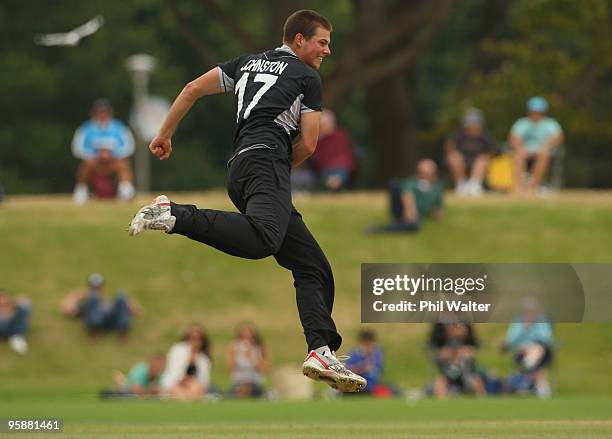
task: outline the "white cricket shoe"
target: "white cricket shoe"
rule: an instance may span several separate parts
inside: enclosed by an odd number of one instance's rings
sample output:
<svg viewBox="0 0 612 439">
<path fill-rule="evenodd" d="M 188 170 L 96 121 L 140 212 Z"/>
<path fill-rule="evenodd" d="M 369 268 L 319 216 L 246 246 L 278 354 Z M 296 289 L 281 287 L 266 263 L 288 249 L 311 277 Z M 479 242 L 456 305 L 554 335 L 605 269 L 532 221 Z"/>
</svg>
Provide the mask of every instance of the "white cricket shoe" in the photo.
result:
<svg viewBox="0 0 612 439">
<path fill-rule="evenodd" d="M 162 230 L 168 233 L 173 229 L 177 218 L 171 215 L 171 204 L 169 199 L 164 195 L 160 195 L 154 199 L 152 203 L 143 207 L 136 213 L 129 226 L 128 232 L 131 237 L 139 234 L 146 230 Z"/>
<path fill-rule="evenodd" d="M 313 350 L 308 355 L 302 367 L 302 371 L 304 375 L 311 379 L 324 382 L 333 388 L 341 392 L 358 392 L 364 389 L 368 382 L 362 377 L 352 372 L 332 353 L 324 355 Z"/>
</svg>

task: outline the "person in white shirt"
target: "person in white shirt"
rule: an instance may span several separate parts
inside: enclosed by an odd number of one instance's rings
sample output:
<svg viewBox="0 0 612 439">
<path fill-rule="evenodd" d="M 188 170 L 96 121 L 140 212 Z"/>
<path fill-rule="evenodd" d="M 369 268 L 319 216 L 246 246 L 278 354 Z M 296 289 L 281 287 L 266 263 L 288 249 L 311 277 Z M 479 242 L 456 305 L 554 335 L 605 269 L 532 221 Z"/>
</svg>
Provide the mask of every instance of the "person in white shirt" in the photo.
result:
<svg viewBox="0 0 612 439">
<path fill-rule="evenodd" d="M 211 363 L 210 356 L 210 345 L 209 340 L 202 326 L 198 324 L 191 324 L 186 331 L 182 339 L 171 347 L 167 355 L 166 366 L 160 381 L 162 393 L 172 398 L 180 400 L 194 400 L 202 398 L 208 393 L 210 386 Z"/>
</svg>

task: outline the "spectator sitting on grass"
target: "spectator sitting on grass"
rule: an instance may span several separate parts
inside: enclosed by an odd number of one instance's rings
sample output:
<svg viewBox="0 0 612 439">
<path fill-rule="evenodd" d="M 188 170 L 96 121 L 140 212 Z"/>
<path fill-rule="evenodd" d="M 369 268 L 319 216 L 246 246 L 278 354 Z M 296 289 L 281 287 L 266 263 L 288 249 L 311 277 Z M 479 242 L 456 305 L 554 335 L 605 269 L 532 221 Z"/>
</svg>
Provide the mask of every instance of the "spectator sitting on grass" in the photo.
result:
<svg viewBox="0 0 612 439">
<path fill-rule="evenodd" d="M 14 352 L 21 355 L 27 353 L 28 347 L 27 342 L 25 337 L 29 328 L 29 318 L 31 310 L 30 300 L 23 296 L 19 297 L 14 300 L 2 289 L 0 289 L 0 337 L 8 340 L 9 345 Z"/>
<path fill-rule="evenodd" d="M 103 392 L 103 394 L 114 396 L 154 396 L 160 394 L 160 388 L 159 381 L 166 364 L 165 354 L 161 353 L 155 353 L 148 361 L 144 361 L 134 366 L 129 372 L 127 376 L 116 370 L 113 374 L 113 379 L 116 389 L 111 392 Z"/>
<path fill-rule="evenodd" d="M 318 175 L 325 189 L 331 191 L 338 191 L 347 187 L 353 174 L 357 171 L 357 163 L 349 135 L 346 131 L 337 126 L 335 114 L 330 109 L 324 109 L 321 115 L 319 137 L 315 151 L 309 161 L 310 165 Z"/>
<path fill-rule="evenodd" d="M 233 396 L 241 398 L 248 397 L 259 397 L 263 395 L 263 387 L 265 375 L 268 371 L 268 365 L 267 352 L 255 325 L 251 322 L 243 322 L 238 325 L 235 339 L 229 347 L 227 354 L 227 366 L 231 377 L 232 385 L 231 392 Z"/>
<path fill-rule="evenodd" d="M 470 324 L 461 322 L 456 316 L 450 314 L 444 316 L 440 322 L 434 324 L 429 342 L 430 348 L 433 352 L 433 358 L 437 367 L 439 374 L 434 383 L 433 394 L 438 398 L 445 398 L 451 389 L 461 393 L 472 392 L 478 396 L 486 395 L 485 385 L 477 370 L 475 356 L 478 345 L 473 329 Z"/>
<path fill-rule="evenodd" d="M 395 180 L 391 182 L 389 195 L 392 218 L 392 223 L 384 226 L 374 226 L 367 230 L 371 232 L 414 232 L 420 229 L 423 219 L 429 216 L 436 218 L 441 216 L 443 189 L 437 178 L 437 167 L 434 161 L 430 159 L 423 159 L 418 162 L 416 175 L 404 180 Z"/>
<path fill-rule="evenodd" d="M 211 371 L 210 348 L 209 340 L 202 326 L 198 324 L 190 324 L 180 341 L 172 345 L 167 355 L 167 364 L 160 381 L 163 394 L 178 400 L 194 400 L 201 399 L 209 392 Z"/>
<path fill-rule="evenodd" d="M 356 395 L 361 394 L 369 394 L 378 397 L 387 397 L 399 394 L 399 391 L 392 386 L 382 383 L 382 378 L 384 362 L 384 353 L 381 347 L 377 343 L 377 337 L 373 330 L 366 329 L 361 331 L 358 336 L 359 346 L 350 352 L 346 362 L 346 366 L 355 373 L 359 374 L 367 380 L 367 384 L 364 390 Z"/>
<path fill-rule="evenodd" d="M 99 273 L 93 273 L 88 276 L 86 289 L 76 289 L 65 296 L 60 305 L 61 311 L 67 316 L 81 318 L 91 335 L 95 335 L 101 332 L 117 331 L 122 335 L 127 335 L 134 315 L 140 312 L 140 306 L 133 298 L 129 298 L 125 293 L 119 292 L 112 301 L 104 300 L 104 277 Z"/>
<path fill-rule="evenodd" d="M 538 396 L 545 398 L 551 396 L 551 389 L 547 379 L 546 368 L 551 364 L 553 357 L 553 335 L 552 326 L 548 318 L 539 312 L 537 304 L 533 299 L 526 299 L 523 303 L 521 316 L 509 326 L 502 349 L 504 351 L 510 351 L 514 356 L 514 360 L 524 374 L 528 376 L 533 384 L 533 389 Z"/>
</svg>

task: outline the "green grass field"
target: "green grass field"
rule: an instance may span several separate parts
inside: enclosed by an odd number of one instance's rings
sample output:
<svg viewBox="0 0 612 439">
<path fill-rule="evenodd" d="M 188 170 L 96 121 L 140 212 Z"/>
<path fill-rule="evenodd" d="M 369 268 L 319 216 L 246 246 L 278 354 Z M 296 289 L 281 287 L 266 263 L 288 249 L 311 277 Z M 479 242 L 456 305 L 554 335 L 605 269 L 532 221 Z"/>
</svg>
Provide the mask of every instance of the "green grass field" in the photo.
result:
<svg viewBox="0 0 612 439">
<path fill-rule="evenodd" d="M 444 402 L 423 400 L 412 406 L 404 401 L 345 400 L 297 403 L 228 401 L 188 404 L 165 402 L 102 402 L 94 399 L 98 389 L 109 386 L 112 369 L 125 370 L 155 351 L 167 349 L 188 321 L 203 322 L 213 341 L 213 381 L 223 389 L 228 383 L 224 365 L 225 349 L 239 320 L 256 320 L 267 343 L 273 365 L 299 364 L 305 350 L 295 307 L 291 276 L 271 260 L 241 261 L 180 237 L 151 234 L 128 239 L 125 226 L 144 198 L 127 205 L 96 201 L 78 209 L 65 197 L 15 197 L 0 207 L 0 266 L 3 287 L 13 294 L 29 294 L 34 304 L 29 355 L 17 358 L 5 344 L 0 344 L 0 417 L 58 416 L 66 421 L 66 436 L 147 437 L 353 437 L 612 437 L 612 332 L 607 324 L 557 324 L 558 359 L 555 371 L 556 394 L 551 401 L 517 398 L 479 400 L 460 398 Z M 366 226 L 386 220 L 385 199 L 382 193 L 362 193 L 297 199 L 296 204 L 333 264 L 338 289 L 334 316 L 349 348 L 361 326 L 359 305 L 360 263 L 367 262 L 611 262 L 612 231 L 612 193 L 571 192 L 555 198 L 533 200 L 493 196 L 477 200 L 450 199 L 443 220 L 426 224 L 419 235 L 373 236 L 361 233 Z M 58 303 L 67 290 L 83 285 L 88 272 L 103 271 L 110 292 L 122 289 L 137 297 L 145 309 L 127 342 L 108 337 L 92 344 L 76 321 L 67 320 L 59 314 Z M 387 355 L 386 379 L 406 388 L 422 387 L 432 374 L 422 350 L 429 327 L 416 324 L 374 324 Z M 511 360 L 498 352 L 506 326 L 489 324 L 476 327 L 482 341 L 481 364 L 504 375 L 511 370 Z M 214 208 L 230 208 L 224 194 L 216 192 L 201 194 L 177 194 L 172 199 Z"/>
<path fill-rule="evenodd" d="M 256 438 L 443 438 L 544 438 L 595 438 L 612 437 L 611 397 L 559 397 L 548 401 L 516 398 L 496 398 L 487 400 L 461 399 L 442 401 L 424 400 L 415 405 L 400 401 L 385 401 L 368 399 L 301 402 L 224 401 L 215 403 L 179 403 L 166 401 L 100 402 L 87 398 L 76 400 L 13 402 L 0 404 L 3 417 L 54 416 L 64 420 L 64 437 L 79 438 L 89 437 Z"/>
</svg>

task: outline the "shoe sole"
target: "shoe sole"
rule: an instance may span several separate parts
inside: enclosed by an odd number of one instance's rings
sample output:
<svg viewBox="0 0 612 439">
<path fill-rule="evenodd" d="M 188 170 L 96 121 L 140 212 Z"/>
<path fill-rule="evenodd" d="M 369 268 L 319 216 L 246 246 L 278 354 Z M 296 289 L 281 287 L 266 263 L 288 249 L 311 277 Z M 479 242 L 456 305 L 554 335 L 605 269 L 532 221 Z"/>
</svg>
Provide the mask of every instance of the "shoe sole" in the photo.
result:
<svg viewBox="0 0 612 439">
<path fill-rule="evenodd" d="M 341 392 L 348 393 L 353 393 L 361 391 L 365 388 L 365 384 L 355 379 L 348 377 L 343 377 L 331 371 L 318 369 L 318 368 L 308 365 L 304 365 L 302 371 L 305 376 L 313 380 L 323 382 L 327 384 L 331 387 Z"/>
</svg>

